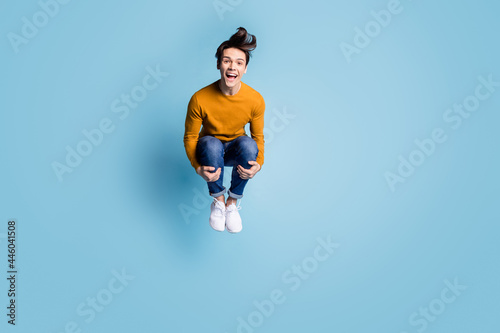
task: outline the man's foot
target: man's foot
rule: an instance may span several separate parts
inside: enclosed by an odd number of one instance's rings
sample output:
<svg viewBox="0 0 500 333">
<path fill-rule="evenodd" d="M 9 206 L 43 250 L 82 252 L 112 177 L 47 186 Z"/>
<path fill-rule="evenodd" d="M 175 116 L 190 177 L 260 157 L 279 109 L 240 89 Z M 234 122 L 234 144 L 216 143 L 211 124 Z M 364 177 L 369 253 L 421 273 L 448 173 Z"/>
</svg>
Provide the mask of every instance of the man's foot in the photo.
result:
<svg viewBox="0 0 500 333">
<path fill-rule="evenodd" d="M 240 215 L 238 211 L 242 208 L 239 206 L 237 207 L 234 203 L 229 205 L 226 208 L 226 227 L 228 232 L 235 233 L 240 232 L 242 229 L 242 221 Z"/>
<path fill-rule="evenodd" d="M 216 199 L 215 198 L 210 207 L 211 211 L 209 221 L 210 225 L 214 230 L 219 231 L 224 231 L 225 227 L 226 220 L 225 215 L 226 217 L 226 208 L 224 203 Z"/>
</svg>

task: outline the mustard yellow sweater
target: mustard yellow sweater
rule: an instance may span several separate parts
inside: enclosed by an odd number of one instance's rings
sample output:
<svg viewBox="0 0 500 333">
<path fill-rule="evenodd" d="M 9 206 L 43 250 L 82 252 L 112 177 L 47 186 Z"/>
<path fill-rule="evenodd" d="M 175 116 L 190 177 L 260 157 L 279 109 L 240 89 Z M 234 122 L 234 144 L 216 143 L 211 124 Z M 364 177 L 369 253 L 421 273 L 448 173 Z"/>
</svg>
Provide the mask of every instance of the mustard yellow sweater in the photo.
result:
<svg viewBox="0 0 500 333">
<path fill-rule="evenodd" d="M 252 138 L 256 141 L 259 152 L 256 160 L 262 167 L 264 160 L 264 134 L 263 136 L 265 104 L 263 97 L 255 90 L 246 84 L 241 82 L 240 90 L 235 95 L 229 96 L 222 93 L 219 87 L 219 80 L 196 92 L 192 97 L 188 105 L 185 125 L 184 144 L 187 155 L 192 165 L 195 169 L 200 165 L 196 158 L 196 147 L 199 138 L 208 135 L 214 136 L 223 142 L 231 141 L 242 135 L 246 135 L 244 127 L 247 123 L 250 123 L 250 133 Z"/>
</svg>

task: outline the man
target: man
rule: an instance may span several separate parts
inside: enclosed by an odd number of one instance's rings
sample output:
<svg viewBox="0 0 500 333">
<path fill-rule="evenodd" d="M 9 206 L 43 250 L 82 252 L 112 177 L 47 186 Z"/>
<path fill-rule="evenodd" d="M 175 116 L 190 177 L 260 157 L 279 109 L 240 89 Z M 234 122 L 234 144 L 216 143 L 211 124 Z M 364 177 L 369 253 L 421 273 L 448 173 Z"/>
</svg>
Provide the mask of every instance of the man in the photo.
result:
<svg viewBox="0 0 500 333">
<path fill-rule="evenodd" d="M 210 226 L 217 231 L 227 230 L 233 234 L 242 231 L 242 221 L 238 211 L 240 206 L 236 207 L 237 200 L 242 198 L 245 185 L 262 167 L 264 160 L 264 122 L 265 102 L 261 95 L 255 90 L 241 81 L 246 72 L 251 53 L 256 47 L 256 36 L 247 33 L 246 29 L 240 27 L 234 35 L 219 46 L 216 53 L 217 67 L 222 78 L 196 92 L 189 101 L 185 125 L 184 144 L 187 155 L 196 172 L 207 182 L 209 193 L 214 199 L 210 207 L 211 211 L 209 219 Z M 228 191 L 227 203 L 225 199 L 226 189 L 223 185 L 224 166 L 232 166 L 231 185 Z M 249 122 L 251 137 L 247 136 L 244 127 Z"/>
</svg>

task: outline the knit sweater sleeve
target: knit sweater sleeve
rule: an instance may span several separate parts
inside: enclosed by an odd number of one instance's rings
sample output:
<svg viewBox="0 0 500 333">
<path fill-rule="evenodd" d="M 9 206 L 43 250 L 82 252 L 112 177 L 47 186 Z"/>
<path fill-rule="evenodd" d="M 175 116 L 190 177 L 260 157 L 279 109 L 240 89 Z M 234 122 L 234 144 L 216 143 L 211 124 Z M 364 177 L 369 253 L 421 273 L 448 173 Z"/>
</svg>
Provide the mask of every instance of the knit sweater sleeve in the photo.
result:
<svg viewBox="0 0 500 333">
<path fill-rule="evenodd" d="M 264 99 L 260 96 L 260 103 L 258 103 L 256 107 L 253 111 L 253 115 L 250 124 L 250 128 L 251 136 L 255 141 L 259 150 L 258 155 L 256 160 L 259 165 L 262 166 L 264 162 L 264 132 L 263 134 L 264 126 L 264 120 L 265 104 Z"/>
<path fill-rule="evenodd" d="M 195 170 L 201 165 L 197 162 L 196 155 L 196 148 L 198 141 L 200 129 L 202 125 L 203 120 L 201 112 L 201 109 L 195 94 L 192 97 L 188 105 L 185 123 L 184 141 L 184 145 L 187 156 L 193 167 Z"/>
</svg>

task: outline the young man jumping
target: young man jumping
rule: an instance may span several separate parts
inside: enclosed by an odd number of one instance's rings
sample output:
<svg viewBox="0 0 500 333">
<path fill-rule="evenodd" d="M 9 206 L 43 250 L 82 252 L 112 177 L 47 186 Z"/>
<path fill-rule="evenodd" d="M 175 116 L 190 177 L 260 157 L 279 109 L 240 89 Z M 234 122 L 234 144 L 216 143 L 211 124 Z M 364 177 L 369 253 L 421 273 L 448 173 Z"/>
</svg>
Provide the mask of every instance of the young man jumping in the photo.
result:
<svg viewBox="0 0 500 333">
<path fill-rule="evenodd" d="M 217 231 L 227 230 L 232 233 L 240 232 L 242 228 L 242 221 L 238 211 L 240 206 L 236 207 L 237 200 L 242 198 L 245 185 L 262 167 L 264 160 L 264 121 L 265 103 L 263 97 L 255 90 L 241 81 L 246 72 L 251 53 L 256 47 L 256 36 L 247 33 L 246 29 L 240 27 L 234 35 L 219 46 L 216 53 L 217 67 L 221 75 L 220 79 L 196 92 L 190 100 L 185 121 L 184 146 L 188 157 L 197 174 L 207 182 L 209 193 L 214 199 L 210 207 L 211 211 L 209 219 L 210 226 Z M 224 166 L 232 166 L 231 185 L 228 191 L 227 203 L 225 199 L 226 189 L 223 185 Z M 244 127 L 250 122 L 250 138 L 246 133 Z"/>
</svg>

